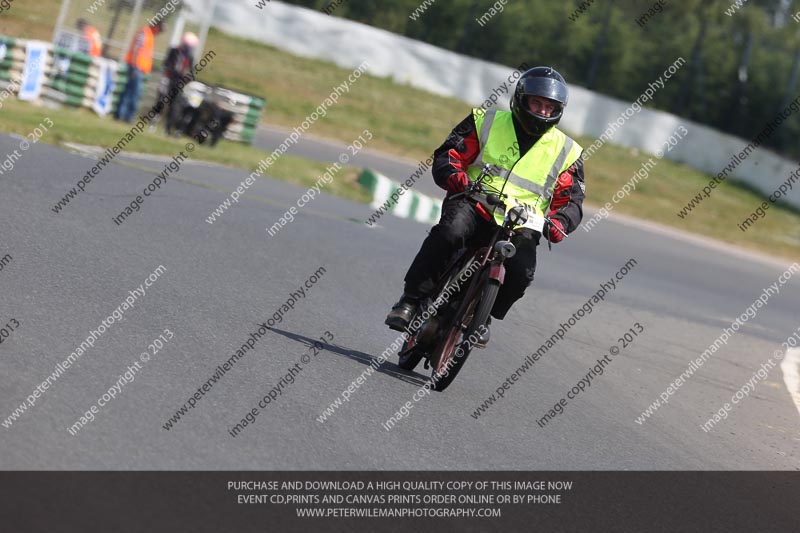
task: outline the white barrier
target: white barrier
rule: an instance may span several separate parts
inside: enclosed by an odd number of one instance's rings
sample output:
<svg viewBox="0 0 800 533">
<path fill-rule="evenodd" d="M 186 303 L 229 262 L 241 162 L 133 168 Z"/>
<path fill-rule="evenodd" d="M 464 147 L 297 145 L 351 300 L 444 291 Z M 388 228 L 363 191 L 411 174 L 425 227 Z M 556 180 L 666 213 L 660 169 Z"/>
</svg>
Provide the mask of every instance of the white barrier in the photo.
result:
<svg viewBox="0 0 800 533">
<path fill-rule="evenodd" d="M 268 2 L 262 9 L 255 8 L 255 0 L 229 0 L 218 3 L 213 24 L 226 33 L 255 40 L 300 56 L 326 60 L 345 68 L 354 68 L 366 60 L 369 64 L 368 73 L 439 94 L 458 98 L 472 105 L 480 105 L 494 89 L 506 81 L 513 68 L 468 57 L 363 24 L 275 1 Z M 664 156 L 716 176 L 749 142 L 665 112 L 643 109 L 612 136 L 614 144 L 638 149 L 653 155 L 681 123 L 690 131 L 685 141 Z M 571 84 L 571 100 L 561 126 L 572 134 L 598 138 L 606 129 L 630 104 Z M 732 172 L 732 179 L 746 183 L 765 194 L 771 194 L 799 165 L 764 148 L 758 148 Z M 784 200 L 800 209 L 800 192 L 792 191 Z M 507 110 L 509 95 L 504 93 L 498 105 Z M 186 0 L 201 9 L 209 0 Z M 699 191 L 687 190 L 687 202 Z M 544 64 L 548 58 L 540 58 Z"/>
</svg>

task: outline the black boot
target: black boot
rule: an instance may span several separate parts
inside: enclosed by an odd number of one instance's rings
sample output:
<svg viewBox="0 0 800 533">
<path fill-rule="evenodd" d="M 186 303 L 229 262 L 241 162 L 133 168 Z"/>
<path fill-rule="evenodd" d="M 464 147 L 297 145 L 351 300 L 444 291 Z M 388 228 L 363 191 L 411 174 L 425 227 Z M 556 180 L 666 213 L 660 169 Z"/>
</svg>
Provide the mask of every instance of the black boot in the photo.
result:
<svg viewBox="0 0 800 533">
<path fill-rule="evenodd" d="M 398 331 L 405 331 L 408 326 L 411 322 L 418 309 L 418 299 L 410 297 L 404 294 L 394 306 L 386 318 L 385 323 L 390 329 Z"/>
</svg>

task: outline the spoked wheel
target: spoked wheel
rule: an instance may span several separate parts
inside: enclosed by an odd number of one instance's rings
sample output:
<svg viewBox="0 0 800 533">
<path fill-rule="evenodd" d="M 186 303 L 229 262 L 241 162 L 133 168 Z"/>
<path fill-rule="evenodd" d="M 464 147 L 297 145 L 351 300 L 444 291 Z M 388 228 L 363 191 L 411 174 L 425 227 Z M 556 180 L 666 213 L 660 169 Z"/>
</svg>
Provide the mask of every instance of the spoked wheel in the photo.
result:
<svg viewBox="0 0 800 533">
<path fill-rule="evenodd" d="M 480 334 L 482 326 L 486 323 L 499 291 L 500 283 L 492 279 L 486 279 L 482 285 L 482 290 L 477 291 L 468 304 L 462 316 L 458 317 L 437 350 L 438 358 L 434 358 L 433 364 L 434 368 L 431 375 L 432 388 L 437 391 L 444 391 L 454 379 L 464 364 Z"/>
</svg>

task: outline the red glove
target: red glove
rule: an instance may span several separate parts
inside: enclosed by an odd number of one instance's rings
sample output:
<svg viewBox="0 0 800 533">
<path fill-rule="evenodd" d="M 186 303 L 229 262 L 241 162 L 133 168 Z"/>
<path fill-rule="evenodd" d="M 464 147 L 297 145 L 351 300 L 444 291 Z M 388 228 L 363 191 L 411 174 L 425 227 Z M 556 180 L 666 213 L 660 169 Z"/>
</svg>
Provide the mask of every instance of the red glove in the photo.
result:
<svg viewBox="0 0 800 533">
<path fill-rule="evenodd" d="M 459 193 L 464 191 L 468 185 L 468 175 L 464 172 L 457 172 L 449 176 L 446 183 L 446 190 L 452 193 Z"/>
<path fill-rule="evenodd" d="M 557 219 L 551 217 L 550 219 L 551 223 L 548 227 L 548 233 L 550 241 L 556 243 L 563 241 L 564 235 L 560 232 L 562 231 L 566 233 L 565 229 L 562 223 Z"/>
</svg>

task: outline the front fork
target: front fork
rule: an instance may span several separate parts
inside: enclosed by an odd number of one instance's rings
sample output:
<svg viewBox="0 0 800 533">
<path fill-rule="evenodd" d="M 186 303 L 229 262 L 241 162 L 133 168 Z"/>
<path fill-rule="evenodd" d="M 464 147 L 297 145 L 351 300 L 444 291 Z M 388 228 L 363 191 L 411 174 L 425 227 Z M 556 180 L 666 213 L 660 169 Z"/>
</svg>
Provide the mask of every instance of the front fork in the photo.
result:
<svg viewBox="0 0 800 533">
<path fill-rule="evenodd" d="M 484 284 L 477 286 L 473 285 L 468 287 L 468 291 L 457 313 L 457 317 L 460 322 L 457 324 L 462 331 L 468 327 L 473 317 L 467 315 L 465 305 L 467 305 L 467 301 L 472 300 L 477 296 L 474 292 L 478 291 L 483 292 Z M 503 284 L 506 270 L 504 264 L 504 258 L 490 257 L 488 259 L 489 263 L 487 275 L 487 280 L 491 279 L 496 281 L 501 285 Z M 474 310 L 479 302 L 475 302 Z"/>
</svg>

